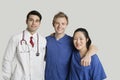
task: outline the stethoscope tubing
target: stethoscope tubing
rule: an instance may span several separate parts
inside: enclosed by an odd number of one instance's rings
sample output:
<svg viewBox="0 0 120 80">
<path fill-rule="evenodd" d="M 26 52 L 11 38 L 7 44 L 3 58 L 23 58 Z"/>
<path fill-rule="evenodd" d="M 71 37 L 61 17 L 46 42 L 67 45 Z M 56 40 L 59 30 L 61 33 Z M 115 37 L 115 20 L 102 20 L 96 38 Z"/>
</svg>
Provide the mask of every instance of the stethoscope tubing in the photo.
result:
<svg viewBox="0 0 120 80">
<path fill-rule="evenodd" d="M 36 56 L 39 56 L 40 55 L 39 50 L 39 36 L 37 32 L 37 49 Z M 25 31 L 24 29 L 22 36 L 22 40 L 20 42 L 21 46 L 23 41 L 24 41 L 27 46 L 27 41 L 23 38 L 25 38 Z"/>
</svg>

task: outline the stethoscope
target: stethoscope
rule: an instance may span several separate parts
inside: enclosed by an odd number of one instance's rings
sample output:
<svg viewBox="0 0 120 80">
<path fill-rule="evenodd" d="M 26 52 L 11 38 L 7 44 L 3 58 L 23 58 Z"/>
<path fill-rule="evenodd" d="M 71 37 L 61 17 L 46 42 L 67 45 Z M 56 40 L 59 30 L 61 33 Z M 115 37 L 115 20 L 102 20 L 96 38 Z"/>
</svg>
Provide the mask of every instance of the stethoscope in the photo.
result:
<svg viewBox="0 0 120 80">
<path fill-rule="evenodd" d="M 36 56 L 39 56 L 40 55 L 39 50 L 39 35 L 37 33 L 37 49 Z M 22 36 L 22 41 L 21 39 L 20 43 L 22 46 L 24 41 L 25 45 L 27 45 L 27 41 L 24 39 L 25 35 L 25 31 L 24 29 Z M 30 51 L 29 50 L 29 52 L 30 52 Z"/>
</svg>

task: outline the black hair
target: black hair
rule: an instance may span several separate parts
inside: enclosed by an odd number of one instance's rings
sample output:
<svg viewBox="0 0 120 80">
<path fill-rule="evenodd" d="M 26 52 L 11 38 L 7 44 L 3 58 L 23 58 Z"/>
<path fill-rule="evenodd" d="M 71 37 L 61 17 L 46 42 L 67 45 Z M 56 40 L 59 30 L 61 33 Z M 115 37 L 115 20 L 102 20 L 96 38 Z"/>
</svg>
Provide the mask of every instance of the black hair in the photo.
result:
<svg viewBox="0 0 120 80">
<path fill-rule="evenodd" d="M 79 32 L 83 32 L 83 33 L 86 38 L 87 40 L 88 38 L 87 44 L 86 42 L 87 49 L 89 49 L 89 45 L 90 46 L 92 42 L 89 36 L 88 31 L 84 28 L 79 28 L 75 30 L 73 36 L 74 39 L 75 33 L 81 31 Z"/>
<path fill-rule="evenodd" d="M 31 15 L 35 15 L 39 17 L 40 21 L 42 20 L 42 16 L 38 11 L 34 10 L 30 11 L 27 15 L 26 20 L 28 21 L 29 16 Z"/>
</svg>

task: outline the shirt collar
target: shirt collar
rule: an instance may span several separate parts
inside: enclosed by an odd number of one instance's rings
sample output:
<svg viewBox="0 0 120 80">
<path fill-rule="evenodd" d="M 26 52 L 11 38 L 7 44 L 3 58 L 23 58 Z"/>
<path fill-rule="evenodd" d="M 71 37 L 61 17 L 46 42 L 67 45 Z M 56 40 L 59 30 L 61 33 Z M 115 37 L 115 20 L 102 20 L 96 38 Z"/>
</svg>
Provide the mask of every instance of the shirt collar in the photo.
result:
<svg viewBox="0 0 120 80">
<path fill-rule="evenodd" d="M 25 38 L 29 39 L 31 36 L 34 38 L 32 39 L 37 39 L 37 36 L 38 32 L 35 32 L 33 35 L 26 29 L 25 32 Z"/>
</svg>

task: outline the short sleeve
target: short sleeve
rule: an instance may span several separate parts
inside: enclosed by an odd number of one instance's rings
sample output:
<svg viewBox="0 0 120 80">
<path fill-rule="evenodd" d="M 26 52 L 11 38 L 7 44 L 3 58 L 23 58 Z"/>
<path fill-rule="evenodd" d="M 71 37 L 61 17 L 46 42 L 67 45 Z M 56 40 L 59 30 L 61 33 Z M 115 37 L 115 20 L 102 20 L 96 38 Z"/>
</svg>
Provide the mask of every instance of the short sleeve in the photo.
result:
<svg viewBox="0 0 120 80">
<path fill-rule="evenodd" d="M 97 55 L 96 54 L 93 58 L 92 67 L 92 76 L 93 80 L 102 80 L 106 78 L 106 75 L 103 67 Z"/>
</svg>

